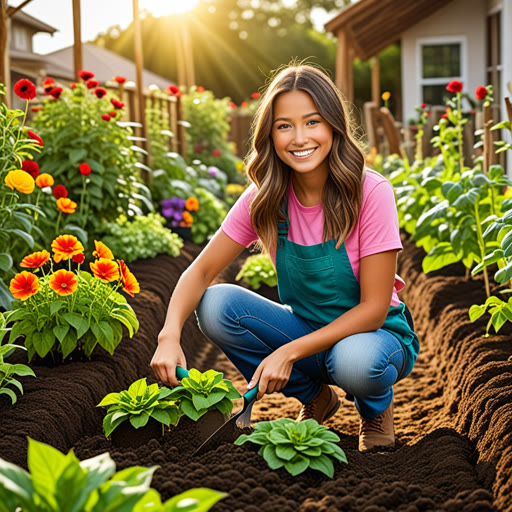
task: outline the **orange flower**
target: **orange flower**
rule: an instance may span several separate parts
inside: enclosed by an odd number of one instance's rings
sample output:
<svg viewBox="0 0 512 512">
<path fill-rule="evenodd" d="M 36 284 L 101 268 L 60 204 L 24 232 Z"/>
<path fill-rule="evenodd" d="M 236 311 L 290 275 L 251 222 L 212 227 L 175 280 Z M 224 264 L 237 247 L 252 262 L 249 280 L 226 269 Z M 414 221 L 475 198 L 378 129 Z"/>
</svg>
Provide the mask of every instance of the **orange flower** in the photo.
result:
<svg viewBox="0 0 512 512">
<path fill-rule="evenodd" d="M 35 183 L 34 178 L 30 174 L 20 169 L 9 171 L 4 180 L 6 185 L 12 189 L 15 189 L 20 192 L 26 194 L 30 194 L 34 191 Z"/>
<path fill-rule="evenodd" d="M 52 289 L 58 294 L 62 296 L 66 296 L 71 294 L 75 292 L 77 288 L 78 284 L 78 278 L 74 273 L 64 269 L 61 269 L 52 274 L 49 280 L 49 284 Z"/>
<path fill-rule="evenodd" d="M 59 210 L 65 213 L 71 214 L 74 213 L 77 207 L 77 203 L 68 198 L 60 197 L 62 198 L 57 199 L 56 204 Z"/>
<path fill-rule="evenodd" d="M 49 174 L 47 173 L 43 173 L 36 177 L 35 183 L 39 188 L 50 187 L 54 185 L 54 181 L 53 177 Z"/>
<path fill-rule="evenodd" d="M 199 203 L 196 197 L 190 197 L 186 200 L 185 204 L 185 208 L 190 211 L 197 211 L 199 208 Z"/>
<path fill-rule="evenodd" d="M 33 274 L 27 271 L 23 271 L 20 273 L 16 274 L 14 278 L 11 280 L 9 289 L 14 297 L 15 298 L 23 301 L 27 299 L 31 296 L 36 294 L 39 290 L 39 282 L 38 277 Z"/>
<path fill-rule="evenodd" d="M 44 249 L 43 251 L 35 252 L 27 256 L 21 261 L 20 266 L 26 268 L 38 268 L 42 266 L 48 262 L 50 258 L 50 253 Z"/>
<path fill-rule="evenodd" d="M 71 235 L 60 235 L 53 241 L 51 246 L 54 253 L 54 261 L 58 263 L 63 260 L 68 260 L 74 256 L 74 255 L 79 254 L 85 250 L 81 242 L 75 237 Z"/>
<path fill-rule="evenodd" d="M 126 265 L 123 260 L 119 260 L 119 268 L 121 281 L 123 286 L 122 289 L 127 293 L 133 297 L 135 293 L 140 293 L 140 287 L 138 282 L 133 274 Z"/>
<path fill-rule="evenodd" d="M 99 279 L 104 282 L 111 282 L 119 279 L 119 271 L 118 264 L 115 262 L 105 258 L 101 258 L 94 262 L 90 262 L 90 267 L 94 275 Z"/>
<path fill-rule="evenodd" d="M 191 225 L 193 221 L 193 217 L 192 216 L 188 211 L 184 211 L 182 215 L 183 220 L 184 220 L 187 225 Z"/>
<path fill-rule="evenodd" d="M 112 251 L 103 243 L 101 241 L 99 242 L 95 240 L 94 242 L 95 244 L 95 251 L 93 251 L 92 255 L 96 258 L 101 258 L 109 260 L 113 260 L 114 258 Z"/>
</svg>

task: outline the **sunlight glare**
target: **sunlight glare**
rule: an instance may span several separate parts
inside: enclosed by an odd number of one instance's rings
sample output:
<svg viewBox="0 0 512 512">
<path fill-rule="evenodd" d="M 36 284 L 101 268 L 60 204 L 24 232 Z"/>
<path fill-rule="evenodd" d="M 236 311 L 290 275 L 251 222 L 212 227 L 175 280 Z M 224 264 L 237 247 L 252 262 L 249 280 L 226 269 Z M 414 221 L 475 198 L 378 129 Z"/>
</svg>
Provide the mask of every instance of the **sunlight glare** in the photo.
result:
<svg viewBox="0 0 512 512">
<path fill-rule="evenodd" d="M 175 14 L 183 13 L 192 10 L 198 4 L 198 0 L 146 0 L 141 2 L 141 8 L 143 8 L 150 12 L 155 17 L 160 17 Z"/>
</svg>

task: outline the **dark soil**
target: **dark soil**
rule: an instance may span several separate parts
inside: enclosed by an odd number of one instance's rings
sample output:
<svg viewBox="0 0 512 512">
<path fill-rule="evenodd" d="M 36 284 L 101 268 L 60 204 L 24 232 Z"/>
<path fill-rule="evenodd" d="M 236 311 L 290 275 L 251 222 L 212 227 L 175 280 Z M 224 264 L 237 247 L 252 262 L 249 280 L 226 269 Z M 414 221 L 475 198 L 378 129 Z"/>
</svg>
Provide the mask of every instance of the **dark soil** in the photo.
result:
<svg viewBox="0 0 512 512">
<path fill-rule="evenodd" d="M 135 380 L 144 377 L 156 382 L 149 365 L 165 315 L 170 294 L 182 272 L 198 254 L 199 248 L 187 242 L 181 256 L 175 259 L 163 256 L 131 265 L 141 285 L 141 294 L 130 300 L 142 325 L 134 339 L 125 338 L 113 356 L 95 351 L 92 362 L 73 362 L 55 367 L 32 364 L 38 378 L 22 378 L 25 393 L 12 408 L 0 403 L 0 457 L 26 467 L 26 436 L 48 443 L 65 452 L 72 448 L 81 460 L 109 450 L 119 469 L 135 465 L 160 465 L 151 483 L 165 499 L 193 487 L 210 487 L 230 494 L 211 510 L 244 512 L 397 511 L 512 511 L 512 363 L 507 360 L 512 353 L 511 326 L 505 326 L 499 334 L 484 338 L 486 318 L 470 324 L 467 312 L 470 305 L 484 303 L 485 295 L 482 277 L 466 281 L 462 267 L 455 265 L 426 277 L 421 271 L 422 251 L 407 243 L 399 259 L 400 273 L 408 284 L 401 296 L 412 312 L 423 348 L 413 373 L 395 386 L 395 428 L 398 443 L 393 451 L 361 455 L 357 450 L 358 417 L 353 404 L 338 390 L 343 403 L 339 411 L 326 425 L 337 433 L 350 464 L 336 463 L 334 480 L 315 471 L 308 471 L 294 478 L 283 469 L 271 471 L 250 442 L 239 447 L 227 442 L 199 456 L 191 456 L 202 438 L 195 425 L 186 422 L 139 447 L 117 448 L 101 434 L 104 409 L 95 406 L 108 393 L 125 389 Z M 243 378 L 222 353 L 202 336 L 192 315 L 184 327 L 182 340 L 189 367 L 220 370 L 241 390 L 246 386 Z M 299 402 L 275 393 L 255 403 L 252 422 L 297 416 Z M 246 252 L 218 279 L 232 283 Z"/>
</svg>

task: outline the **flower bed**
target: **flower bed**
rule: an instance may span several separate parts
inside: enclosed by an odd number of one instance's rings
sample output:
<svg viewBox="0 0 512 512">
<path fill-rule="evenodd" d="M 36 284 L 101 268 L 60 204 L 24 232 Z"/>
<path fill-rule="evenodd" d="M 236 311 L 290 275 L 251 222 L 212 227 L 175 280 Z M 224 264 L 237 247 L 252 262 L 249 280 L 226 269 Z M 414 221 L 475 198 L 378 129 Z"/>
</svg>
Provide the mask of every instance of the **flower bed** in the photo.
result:
<svg viewBox="0 0 512 512">
<path fill-rule="evenodd" d="M 352 404 L 344 399 L 341 410 L 326 425 L 341 437 L 340 445 L 348 458 L 348 465 L 336 461 L 334 480 L 314 470 L 292 477 L 283 468 L 273 472 L 257 453 L 258 446 L 223 444 L 215 450 L 193 458 L 192 453 L 197 444 L 197 436 L 193 428 L 168 432 L 161 441 L 154 440 L 138 448 L 115 448 L 102 434 L 103 409 L 95 407 L 107 393 L 124 389 L 137 379 L 145 377 L 154 382 L 149 362 L 156 346 L 158 332 L 164 320 L 169 296 L 179 276 L 198 253 L 197 246 L 187 243 L 180 257 L 175 259 L 164 256 L 133 264 L 132 269 L 141 284 L 141 294 L 131 303 L 140 321 L 140 330 L 133 339 L 125 338 L 113 356 L 93 353 L 93 361 L 85 363 L 74 362 L 51 368 L 33 363 L 38 378 L 23 378 L 25 393 L 12 408 L 0 408 L 0 457 L 26 467 L 26 435 L 48 443 L 65 452 L 72 448 L 81 460 L 109 450 L 118 470 L 134 465 L 159 465 L 151 484 L 166 499 L 180 492 L 199 486 L 228 492 L 229 496 L 212 507 L 213 511 L 305 511 L 350 510 L 365 511 L 398 510 L 507 510 L 512 485 L 507 479 L 512 469 L 512 393 L 511 362 L 506 361 L 512 350 L 509 326 L 497 334 L 484 339 L 485 320 L 469 323 L 467 310 L 481 291 L 481 277 L 465 282 L 464 270 L 455 265 L 427 276 L 421 272 L 421 250 L 407 243 L 400 259 L 400 272 L 407 282 L 403 297 L 413 313 L 422 344 L 419 360 L 413 373 L 395 387 L 395 427 L 397 435 L 397 449 L 385 453 L 362 454 L 357 451 L 357 415 Z M 241 391 L 245 381 L 221 352 L 203 338 L 192 316 L 185 325 L 182 340 L 189 367 L 222 371 Z M 254 406 L 252 421 L 259 421 L 296 416 L 298 401 L 276 394 L 265 397 Z M 222 279 L 233 282 L 245 254 L 223 274 Z M 21 353 L 17 356 L 20 362 L 27 356 Z"/>
</svg>

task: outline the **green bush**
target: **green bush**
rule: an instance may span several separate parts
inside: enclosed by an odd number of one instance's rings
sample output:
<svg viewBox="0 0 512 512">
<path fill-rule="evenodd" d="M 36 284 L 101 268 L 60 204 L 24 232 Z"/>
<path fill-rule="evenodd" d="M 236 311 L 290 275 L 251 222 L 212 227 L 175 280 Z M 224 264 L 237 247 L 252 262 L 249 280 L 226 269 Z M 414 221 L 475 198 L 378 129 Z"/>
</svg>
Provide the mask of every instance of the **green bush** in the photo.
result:
<svg viewBox="0 0 512 512">
<path fill-rule="evenodd" d="M 202 244 L 212 235 L 217 231 L 221 224 L 227 213 L 226 209 L 223 203 L 216 198 L 211 192 L 201 187 L 194 188 L 194 194 L 197 198 L 200 206 L 198 211 L 194 213 L 194 222 L 192 226 L 192 241 L 197 244 Z"/>
<path fill-rule="evenodd" d="M 248 257 L 245 261 L 236 277 L 236 281 L 242 279 L 250 288 L 256 290 L 260 288 L 261 284 L 264 284 L 270 287 L 274 287 L 277 286 L 277 276 L 272 262 L 270 258 L 267 254 L 257 254 Z"/>
<path fill-rule="evenodd" d="M 106 245 L 111 248 L 118 258 L 127 262 L 131 262 L 142 259 L 154 258 L 159 254 L 167 254 L 173 257 L 178 257 L 183 246 L 183 242 L 179 236 L 164 227 L 165 219 L 157 213 L 150 213 L 144 216 L 136 216 L 130 220 L 126 215 L 119 216 L 115 222 L 107 224 L 103 228 L 104 233 L 103 240 Z"/>
<path fill-rule="evenodd" d="M 142 208 L 152 210 L 151 196 L 148 188 L 142 183 L 138 167 L 140 150 L 130 142 L 132 131 L 128 123 L 117 122 L 115 116 L 105 120 L 101 117 L 116 111 L 116 117 L 122 115 L 122 110 L 116 110 L 110 100 L 114 97 L 108 94 L 100 99 L 81 82 L 73 90 L 64 90 L 58 100 L 47 99 L 42 110 L 35 116 L 34 125 L 45 142 L 38 161 L 42 171 L 50 173 L 54 178 L 56 184 L 62 184 L 67 188 L 70 198 L 79 204 L 77 212 L 71 215 L 72 219 L 88 231 L 96 233 L 100 230 L 103 223 L 112 221 L 122 213 L 131 211 L 138 214 L 143 214 Z M 91 173 L 85 178 L 79 173 L 79 165 L 86 162 L 91 168 Z M 55 219 L 50 217 L 49 222 L 54 223 Z"/>
</svg>

